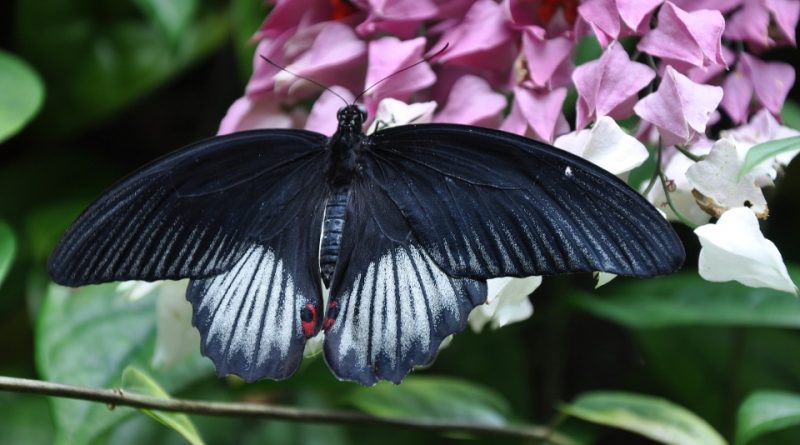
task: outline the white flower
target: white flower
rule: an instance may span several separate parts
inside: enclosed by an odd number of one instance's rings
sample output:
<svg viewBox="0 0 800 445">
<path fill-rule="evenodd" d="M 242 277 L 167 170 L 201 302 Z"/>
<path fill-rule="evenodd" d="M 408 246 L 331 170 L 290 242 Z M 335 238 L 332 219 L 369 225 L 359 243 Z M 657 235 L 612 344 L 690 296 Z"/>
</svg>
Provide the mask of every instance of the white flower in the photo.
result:
<svg viewBox="0 0 800 445">
<path fill-rule="evenodd" d="M 645 146 L 635 138 L 629 135 L 611 118 L 607 116 L 603 116 L 596 122 L 592 128 L 569 133 L 561 136 L 554 141 L 555 146 L 588 160 L 616 175 L 621 175 L 639 166 L 648 158 L 649 154 Z"/>
<path fill-rule="evenodd" d="M 686 176 L 697 191 L 704 196 L 695 196 L 702 208 L 717 218 L 729 209 L 743 206 L 748 207 L 759 217 L 764 218 L 768 215 L 767 203 L 762 191 L 755 183 L 755 176 L 751 173 L 739 178 L 739 171 L 741 170 L 742 162 L 732 141 L 724 138 L 714 143 L 706 159 L 698 162 L 687 169 Z"/>
<path fill-rule="evenodd" d="M 734 140 L 740 159 L 743 160 L 751 147 L 757 144 L 774 140 L 787 138 L 800 135 L 800 131 L 780 125 L 767 109 L 763 109 L 752 117 L 748 124 L 737 128 L 721 132 L 720 136 Z M 756 184 L 761 187 L 771 185 L 776 177 L 779 168 L 788 164 L 800 151 L 800 149 L 782 153 L 770 159 L 765 160 L 751 171 L 756 178 Z"/>
<path fill-rule="evenodd" d="M 751 287 L 766 287 L 797 294 L 798 290 L 789 275 L 780 253 L 774 244 L 765 238 L 760 231 L 757 218 L 750 209 L 742 207 L 729 210 L 720 217 L 716 224 L 706 224 L 694 230 L 702 246 L 699 256 L 698 268 L 701 276 L 708 281 L 721 282 L 734 280 Z"/>
<path fill-rule="evenodd" d="M 696 163 L 678 151 L 673 151 L 670 156 L 663 165 L 664 174 L 671 183 L 674 189 L 669 195 L 671 202 L 680 213 L 690 222 L 696 225 L 707 223 L 711 217 L 698 206 L 694 197 L 691 192 L 694 187 L 686 175 L 687 170 Z M 661 183 L 656 183 L 647 196 L 648 200 L 658 209 L 664 212 L 669 221 L 680 221 L 668 205 Z M 687 150 L 694 155 L 705 155 L 711 150 L 711 141 L 702 139 Z"/>
<path fill-rule="evenodd" d="M 200 336 L 198 332 L 192 325 L 192 308 L 185 296 L 189 280 L 179 281 L 160 281 L 158 287 L 159 293 L 156 305 L 156 342 L 152 362 L 154 368 L 168 367 L 180 361 L 188 355 L 197 353 L 200 342 Z"/>
<path fill-rule="evenodd" d="M 391 98 L 385 98 L 379 103 L 374 120 L 367 132 L 369 134 L 381 129 L 410 124 L 427 123 L 432 122 L 433 115 L 437 105 L 435 101 L 420 103 L 407 104 L 401 101 Z"/>
<path fill-rule="evenodd" d="M 469 315 L 468 321 L 474 332 L 480 332 L 488 323 L 495 329 L 509 324 L 527 319 L 533 314 L 533 306 L 528 297 L 541 283 L 542 279 L 538 276 L 524 278 L 502 277 L 487 280 L 487 300 L 485 304 L 477 306 Z"/>
<path fill-rule="evenodd" d="M 161 281 L 150 282 L 140 281 L 125 281 L 119 283 L 116 289 L 116 291 L 132 301 L 138 300 L 155 290 L 161 285 Z"/>
<path fill-rule="evenodd" d="M 617 275 L 612 273 L 598 271 L 593 272 L 593 277 L 595 281 L 595 289 L 599 288 L 607 284 L 611 281 L 617 277 Z"/>
</svg>

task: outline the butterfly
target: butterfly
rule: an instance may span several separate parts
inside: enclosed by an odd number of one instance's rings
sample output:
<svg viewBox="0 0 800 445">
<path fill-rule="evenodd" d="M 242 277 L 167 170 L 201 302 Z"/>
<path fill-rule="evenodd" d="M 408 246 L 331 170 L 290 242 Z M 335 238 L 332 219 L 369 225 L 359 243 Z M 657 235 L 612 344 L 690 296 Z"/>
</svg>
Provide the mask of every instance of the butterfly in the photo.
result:
<svg viewBox="0 0 800 445">
<path fill-rule="evenodd" d="M 443 339 L 464 329 L 470 310 L 486 301 L 486 280 L 493 277 L 542 275 L 594 271 L 646 278 L 678 270 L 685 256 L 681 242 L 663 216 L 638 193 L 604 169 L 550 145 L 494 129 L 452 124 L 411 124 L 363 134 L 366 113 L 354 104 L 338 111 L 338 129 L 332 137 L 300 129 L 262 129 L 219 136 L 189 145 L 142 167 L 107 190 L 76 219 L 54 251 L 47 266 L 54 281 L 71 287 L 113 281 L 190 279 L 186 295 L 193 308 L 193 323 L 201 334 L 201 352 L 213 361 L 220 375 L 235 374 L 247 381 L 288 378 L 298 369 L 306 341 L 324 330 L 324 358 L 336 377 L 368 385 L 387 379 L 398 384 L 412 368 L 432 362 Z M 330 290 L 327 304 L 323 303 L 323 286 Z"/>
</svg>

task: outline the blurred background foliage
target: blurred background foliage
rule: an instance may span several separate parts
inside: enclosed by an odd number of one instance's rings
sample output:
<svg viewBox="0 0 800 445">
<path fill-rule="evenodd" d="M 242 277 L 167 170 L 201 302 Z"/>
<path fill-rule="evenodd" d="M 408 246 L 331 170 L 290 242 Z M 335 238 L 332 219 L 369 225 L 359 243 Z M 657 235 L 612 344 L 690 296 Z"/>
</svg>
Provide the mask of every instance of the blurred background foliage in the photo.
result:
<svg viewBox="0 0 800 445">
<path fill-rule="evenodd" d="M 254 47 L 248 40 L 268 12 L 260 0 L 119 0 L 31 0 L 0 3 L 0 375 L 27 377 L 98 387 L 120 387 L 153 395 L 358 410 L 377 415 L 455 419 L 492 424 L 523 423 L 551 424 L 578 443 L 797 444 L 800 440 L 800 302 L 784 293 L 702 281 L 690 262 L 680 274 L 651 280 L 618 280 L 596 292 L 589 276 L 548 278 L 533 296 L 537 314 L 526 322 L 481 334 L 460 333 L 430 369 L 411 375 L 401 386 L 381 385 L 370 389 L 334 380 L 319 357 L 307 360 L 296 376 L 284 382 L 263 381 L 252 385 L 215 377 L 210 362 L 199 355 L 199 348 L 167 365 L 152 361 L 159 332 L 157 290 L 132 300 L 112 284 L 72 291 L 49 284 L 44 268 L 46 258 L 65 227 L 95 195 L 125 173 L 170 150 L 213 134 L 228 106 L 240 95 L 250 72 Z M 115 444 L 240 443 L 245 444 L 452 443 L 485 439 L 368 427 L 325 426 L 249 419 L 228 419 L 148 413 L 156 422 L 132 409 L 0 392 L 0 444 Z M 764 233 L 780 247 L 788 264 L 800 265 L 800 166 L 793 164 L 769 195 L 771 214 Z M 797 88 L 783 115 L 786 124 L 800 129 Z M 690 259 L 697 257 L 698 244 L 691 231 L 680 230 Z M 785 50 L 765 55 L 798 65 L 797 50 Z M 595 58 L 596 45 L 581 45 L 576 58 L 579 62 Z M 800 266 L 789 267 L 794 280 L 800 280 Z"/>
</svg>

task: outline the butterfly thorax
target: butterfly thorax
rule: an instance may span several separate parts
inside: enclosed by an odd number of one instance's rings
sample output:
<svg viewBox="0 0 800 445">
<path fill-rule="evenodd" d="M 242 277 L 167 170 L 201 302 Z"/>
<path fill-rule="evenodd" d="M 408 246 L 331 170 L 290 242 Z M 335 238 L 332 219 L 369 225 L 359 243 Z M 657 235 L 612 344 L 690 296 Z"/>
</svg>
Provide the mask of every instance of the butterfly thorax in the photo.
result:
<svg viewBox="0 0 800 445">
<path fill-rule="evenodd" d="M 342 234 L 344 229 L 347 205 L 350 193 L 350 185 L 357 175 L 360 167 L 360 155 L 364 147 L 365 136 L 361 130 L 366 114 L 356 106 L 348 106 L 340 109 L 337 117 L 339 123 L 337 131 L 331 138 L 327 147 L 329 156 L 326 168 L 325 176 L 329 189 L 323 222 L 319 261 L 321 276 L 326 287 L 330 287 L 330 282 L 339 256 Z"/>
</svg>

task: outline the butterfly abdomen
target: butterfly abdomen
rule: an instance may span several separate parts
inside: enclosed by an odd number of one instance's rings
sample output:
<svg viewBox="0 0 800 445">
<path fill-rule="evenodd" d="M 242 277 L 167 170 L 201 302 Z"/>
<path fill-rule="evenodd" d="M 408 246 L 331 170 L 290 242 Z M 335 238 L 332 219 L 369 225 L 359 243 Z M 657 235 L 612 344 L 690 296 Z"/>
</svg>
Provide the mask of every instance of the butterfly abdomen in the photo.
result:
<svg viewBox="0 0 800 445">
<path fill-rule="evenodd" d="M 340 251 L 341 240 L 345 222 L 345 212 L 350 192 L 350 186 L 346 185 L 334 189 L 331 193 L 326 203 L 325 216 L 323 221 L 322 238 L 320 248 L 320 270 L 323 281 L 326 287 L 330 287 L 330 282 Z"/>
</svg>

